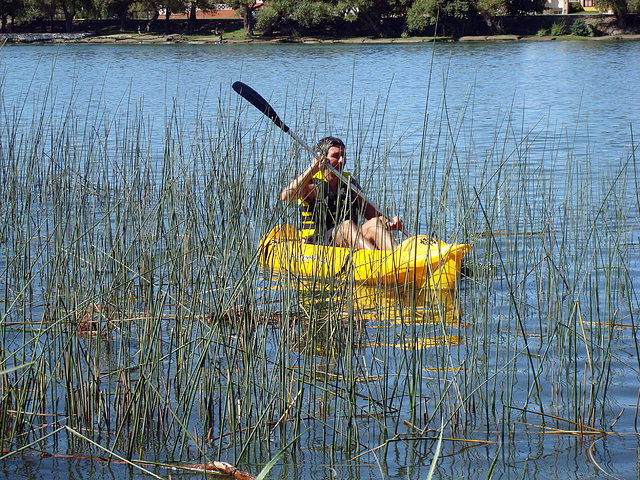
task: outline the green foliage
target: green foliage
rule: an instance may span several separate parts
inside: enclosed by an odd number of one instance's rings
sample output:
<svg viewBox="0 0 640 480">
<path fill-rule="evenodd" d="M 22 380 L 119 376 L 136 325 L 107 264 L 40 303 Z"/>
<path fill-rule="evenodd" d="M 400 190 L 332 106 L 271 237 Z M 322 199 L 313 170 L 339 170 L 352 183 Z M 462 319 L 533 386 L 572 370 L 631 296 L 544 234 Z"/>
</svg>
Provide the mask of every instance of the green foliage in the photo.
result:
<svg viewBox="0 0 640 480">
<path fill-rule="evenodd" d="M 557 23 L 553 23 L 549 31 L 549 35 L 552 36 L 559 36 L 566 35 L 567 33 L 567 27 L 565 23 L 563 22 L 555 22 Z"/>
<path fill-rule="evenodd" d="M 263 8 L 257 9 L 256 4 L 245 0 L 230 0 L 226 2 L 244 18 L 245 34 L 252 35 L 256 20 L 258 29 L 267 35 L 279 31 L 285 34 L 311 34 L 326 33 L 328 26 L 339 32 L 346 22 L 352 23 L 356 29 L 374 33 L 378 35 L 398 35 L 404 26 L 404 35 L 423 34 L 437 23 L 439 32 L 455 35 L 463 31 L 469 23 L 481 17 L 492 31 L 508 33 L 504 17 L 542 13 L 546 0 L 272 0 L 265 2 Z M 166 7 L 173 12 L 182 12 L 193 6 L 203 9 L 210 8 L 213 0 L 0 0 L 0 26 L 4 28 L 9 17 L 18 21 L 36 18 L 49 18 L 63 13 L 69 23 L 74 17 L 95 18 L 118 17 L 123 27 L 130 13 L 136 10 L 156 11 Z M 611 10 L 619 16 L 640 11 L 640 0 L 595 0 L 595 6 L 603 10 Z M 546 31 L 539 31 L 538 35 L 563 35 L 569 33 L 569 27 L 574 35 L 589 35 L 581 23 L 573 25 L 557 25 Z M 574 9 L 579 3 L 571 2 L 570 7 Z"/>
<path fill-rule="evenodd" d="M 132 0 L 106 0 L 104 7 L 105 11 L 106 9 L 107 14 L 116 16 L 124 21 L 127 17 L 130 8 L 132 4 Z"/>
<path fill-rule="evenodd" d="M 479 13 L 485 18 L 506 15 L 514 16 L 521 15 L 526 15 L 536 13 L 542 13 L 545 6 L 545 0 L 476 0 L 476 7 Z"/>
<path fill-rule="evenodd" d="M 408 10 L 414 2 L 414 0 L 338 0 L 336 3 L 337 10 L 341 12 L 345 20 L 350 21 L 367 23 L 375 29 L 379 28 L 381 20 L 385 18 L 396 17 L 405 17 Z"/>
<path fill-rule="evenodd" d="M 628 0 L 595 0 L 593 5 L 601 11 L 605 11 L 610 10 L 618 17 L 622 17 L 629 12 Z"/>
<path fill-rule="evenodd" d="M 455 30 L 459 24 L 473 17 L 477 13 L 474 3 L 468 0 L 416 0 L 407 13 L 406 22 L 407 30 L 411 32 L 423 32 L 428 26 L 433 25 L 437 22 L 444 26 L 450 30 Z"/>
<path fill-rule="evenodd" d="M 340 21 L 342 16 L 337 7 L 330 2 L 314 0 L 301 1 L 289 0 L 271 0 L 259 12 L 257 18 L 257 27 L 266 34 L 270 34 L 277 30 L 282 30 L 299 34 L 309 33 L 320 30 L 323 26 Z"/>
<path fill-rule="evenodd" d="M 256 19 L 256 28 L 266 34 L 270 34 L 282 25 L 282 15 L 279 6 L 280 2 L 277 0 L 273 0 L 266 4 L 259 12 Z"/>
<path fill-rule="evenodd" d="M 627 5 L 627 6 L 629 13 L 633 13 L 636 14 L 640 13 L 640 0 L 628 0 Z"/>
<path fill-rule="evenodd" d="M 76 16 L 80 16 L 84 18 L 100 18 L 106 10 L 104 2 L 107 0 L 24 0 L 24 9 L 22 19 L 41 18 L 53 18 L 55 14 L 63 13 L 68 24 L 66 29 L 69 29 L 71 20 Z"/>
<path fill-rule="evenodd" d="M 492 17 L 500 15 L 507 15 L 507 8 L 506 6 L 507 0 L 477 0 L 476 5 L 479 13 L 486 17 Z"/>
<path fill-rule="evenodd" d="M 336 19 L 336 15 L 333 7 L 325 2 L 319 1 L 308 1 L 306 2 L 297 2 L 291 12 L 290 17 L 292 21 L 299 31 L 303 32 L 310 31 L 317 27 L 324 25 Z"/>
<path fill-rule="evenodd" d="M 569 12 L 570 14 L 575 13 L 579 13 L 584 12 L 584 8 L 580 2 L 572 1 L 570 2 L 569 3 Z"/>
<path fill-rule="evenodd" d="M 406 19 L 407 30 L 410 32 L 422 32 L 430 25 L 434 23 L 437 17 L 437 9 L 432 9 L 432 0 L 417 0 L 409 10 Z"/>
<path fill-rule="evenodd" d="M 519 15 L 526 15 L 536 13 L 543 13 L 545 6 L 545 0 L 506 0 L 506 11 L 508 15 L 516 16 Z"/>
<path fill-rule="evenodd" d="M 590 36 L 591 32 L 584 19 L 578 18 L 571 24 L 570 29 L 572 34 L 578 36 Z"/>
<path fill-rule="evenodd" d="M 245 0 L 230 0 L 225 3 L 235 10 L 242 16 L 246 35 L 251 36 L 253 35 L 254 19 L 254 13 L 257 8 L 257 4 L 254 2 L 249 3 Z"/>
<path fill-rule="evenodd" d="M 2 31 L 5 31 L 6 25 L 7 17 L 11 17 L 14 18 L 22 14 L 25 8 L 23 0 L 0 0 L 0 16 Z"/>
</svg>

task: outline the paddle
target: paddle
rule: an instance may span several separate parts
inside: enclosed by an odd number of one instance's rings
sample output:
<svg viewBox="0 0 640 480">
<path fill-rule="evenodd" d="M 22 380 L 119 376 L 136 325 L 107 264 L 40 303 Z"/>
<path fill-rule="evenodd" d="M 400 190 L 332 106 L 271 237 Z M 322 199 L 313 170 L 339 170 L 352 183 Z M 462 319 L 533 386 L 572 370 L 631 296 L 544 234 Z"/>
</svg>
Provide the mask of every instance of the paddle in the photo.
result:
<svg viewBox="0 0 640 480">
<path fill-rule="evenodd" d="M 318 154 L 303 141 L 281 120 L 279 116 L 270 104 L 257 92 L 243 82 L 237 81 L 232 84 L 232 89 L 259 110 L 284 132 L 290 135 L 298 144 L 304 148 L 314 157 Z M 366 196 L 363 191 L 351 182 L 335 168 L 328 163 L 323 164 L 338 177 L 345 185 L 349 186 L 356 195 L 378 212 L 381 212 Z"/>
</svg>

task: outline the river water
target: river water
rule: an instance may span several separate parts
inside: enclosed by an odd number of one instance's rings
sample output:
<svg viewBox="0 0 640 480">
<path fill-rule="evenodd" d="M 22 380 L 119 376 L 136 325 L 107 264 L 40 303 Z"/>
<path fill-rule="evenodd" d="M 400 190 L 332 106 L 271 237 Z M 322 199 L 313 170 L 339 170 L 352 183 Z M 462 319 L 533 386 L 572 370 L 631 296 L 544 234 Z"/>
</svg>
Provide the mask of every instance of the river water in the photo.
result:
<svg viewBox="0 0 640 480">
<path fill-rule="evenodd" d="M 439 112 L 444 101 L 452 121 L 462 118 L 463 111 L 471 118 L 479 140 L 490 138 L 498 120 L 510 113 L 525 130 L 541 124 L 554 130 L 567 129 L 579 141 L 589 135 L 594 152 L 601 160 L 614 159 L 628 143 L 629 129 L 637 116 L 640 94 L 632 82 L 640 73 L 637 42 L 513 42 L 507 43 L 412 44 L 400 45 L 241 45 L 206 46 L 184 45 L 155 46 L 71 45 L 45 46 L 5 46 L 0 53 L 0 70 L 3 75 L 5 105 L 26 105 L 26 109 L 35 108 L 32 100 L 45 95 L 62 107 L 72 105 L 78 110 L 102 104 L 109 112 L 120 112 L 129 104 L 141 103 L 149 116 L 160 117 L 165 114 L 170 100 L 177 99 L 185 114 L 217 115 L 217 98 L 228 95 L 230 83 L 239 79 L 252 86 L 270 100 L 290 125 L 300 128 L 303 136 L 311 134 L 304 130 L 311 110 L 328 130 L 346 134 L 356 112 L 386 114 L 386 120 L 398 135 L 411 135 L 421 131 L 425 113 Z"/>
<path fill-rule="evenodd" d="M 414 159 L 426 150 L 435 165 L 434 178 L 444 181 L 451 166 L 458 172 L 452 176 L 468 189 L 462 198 L 471 203 L 478 199 L 477 219 L 465 229 L 465 241 L 477 237 L 476 252 L 511 248 L 508 240 L 487 236 L 487 215 L 495 214 L 494 232 L 533 235 L 563 210 L 584 208 L 594 212 L 593 224 L 604 229 L 615 219 L 621 244 L 627 249 L 625 266 L 630 299 L 620 312 L 621 323 L 634 326 L 621 335 L 619 348 L 605 351 L 613 377 L 613 400 L 595 415 L 611 426 L 619 415 L 614 435 L 575 436 L 575 432 L 561 435 L 521 422 L 506 439 L 513 444 L 503 450 L 484 445 L 463 454 L 465 447 L 448 447 L 434 478 L 488 477 L 496 460 L 495 478 L 538 478 L 542 475 L 567 478 L 603 478 L 604 470 L 620 478 L 638 478 L 637 398 L 640 378 L 634 317 L 639 307 L 636 290 L 640 281 L 638 254 L 638 203 L 634 177 L 640 98 L 640 42 L 590 41 L 507 42 L 503 43 L 274 45 L 268 44 L 209 45 L 20 45 L 0 47 L 0 111 L 26 129 L 42 111 L 62 121 L 91 119 L 90 128 L 101 128 L 136 111 L 147 119 L 161 156 L 164 123 L 176 110 L 185 119 L 187 135 L 198 141 L 197 128 L 189 123 L 194 117 L 215 126 L 240 115 L 246 132 L 280 136 L 229 89 L 232 82 L 240 79 L 260 92 L 307 144 L 328 133 L 344 137 L 353 167 L 369 180 L 365 185 L 379 199 L 378 178 L 391 178 L 388 207 L 402 211 L 402 204 L 417 194 L 406 187 Z M 360 465 L 318 446 L 286 458 L 274 478 L 326 478 L 330 476 L 372 478 L 426 477 L 432 451 L 427 455 L 411 446 L 398 455 L 370 456 Z M 33 479 L 43 475 L 53 478 L 138 477 L 141 473 L 119 466 L 17 455 L 3 461 L 0 477 Z M 496 175 L 521 174 L 524 182 L 543 186 L 522 191 L 533 214 L 509 218 L 509 205 L 496 200 L 511 193 L 516 183 L 494 183 Z M 515 316 L 525 315 L 509 307 L 513 291 L 508 273 L 495 279 L 495 302 L 506 302 L 492 314 L 487 329 L 506 322 L 516 330 Z M 517 372 L 504 381 L 527 384 L 529 389 L 497 403 L 527 408 L 521 398 L 533 389 L 526 360 L 514 362 Z M 527 267 L 509 266 L 510 259 L 493 257 L 493 263 L 510 271 L 525 284 L 540 263 L 528 258 L 527 247 L 516 247 Z M 463 235 L 453 222 L 439 225 L 426 214 L 416 217 L 410 228 L 434 230 L 443 238 Z M 541 304 L 549 293 L 542 276 L 521 295 L 523 304 Z M 511 334 L 478 329 L 475 334 L 485 333 L 500 352 Z M 481 389 L 499 387 L 502 370 L 494 365 Z M 545 392 L 541 403 L 556 406 L 567 400 L 561 392 Z M 584 189 L 595 191 L 595 204 L 570 203 Z M 474 312 L 476 287 L 464 286 L 466 311 Z M 440 209 L 460 224 L 453 207 L 429 200 L 429 209 Z M 493 405 L 473 405 L 479 409 L 495 409 L 496 398 L 488 394 L 480 397 Z M 524 318 L 526 330 L 536 330 L 542 318 Z M 286 160 L 292 171 L 300 170 L 304 157 Z M 526 353 L 529 358 L 547 357 L 542 340 L 539 351 Z M 581 191 L 572 191 L 572 175 L 589 177 L 577 183 Z M 473 355 L 473 349 L 460 347 L 458 356 Z M 479 322 L 476 313 L 467 313 L 466 322 Z M 609 208 L 611 196 L 617 197 L 616 212 Z M 476 258 L 479 271 L 485 262 L 480 253 Z M 558 372 L 559 376 L 578 377 L 576 372 Z M 548 268 L 562 269 L 566 258 Z M 580 268 L 566 267 L 573 274 L 580 275 Z M 494 425 L 485 425 L 485 432 L 500 428 Z M 588 364 L 596 354 L 587 350 Z M 373 448 L 381 442 L 377 437 L 369 446 Z M 584 233 L 576 232 L 570 243 Z"/>
</svg>

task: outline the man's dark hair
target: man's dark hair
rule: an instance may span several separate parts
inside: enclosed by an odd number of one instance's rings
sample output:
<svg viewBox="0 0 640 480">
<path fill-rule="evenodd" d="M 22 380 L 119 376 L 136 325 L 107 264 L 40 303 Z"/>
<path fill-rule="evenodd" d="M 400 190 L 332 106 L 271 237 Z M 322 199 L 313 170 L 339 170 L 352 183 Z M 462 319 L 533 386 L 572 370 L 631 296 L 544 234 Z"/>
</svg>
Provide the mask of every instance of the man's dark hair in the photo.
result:
<svg viewBox="0 0 640 480">
<path fill-rule="evenodd" d="M 342 140 L 336 137 L 328 136 L 319 140 L 316 145 L 314 149 L 323 159 L 327 157 L 329 149 L 332 147 L 340 147 L 343 149 L 346 147 Z"/>
</svg>

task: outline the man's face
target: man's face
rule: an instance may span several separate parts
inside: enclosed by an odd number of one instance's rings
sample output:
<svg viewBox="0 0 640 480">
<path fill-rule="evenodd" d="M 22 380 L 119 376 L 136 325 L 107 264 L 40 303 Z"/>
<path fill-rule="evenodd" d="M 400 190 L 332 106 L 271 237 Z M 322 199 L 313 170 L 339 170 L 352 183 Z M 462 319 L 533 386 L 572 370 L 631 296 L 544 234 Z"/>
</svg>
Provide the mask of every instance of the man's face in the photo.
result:
<svg viewBox="0 0 640 480">
<path fill-rule="evenodd" d="M 345 163 L 344 148 L 337 146 L 333 146 L 329 148 L 327 155 L 327 162 L 338 171 L 342 171 Z"/>
</svg>

